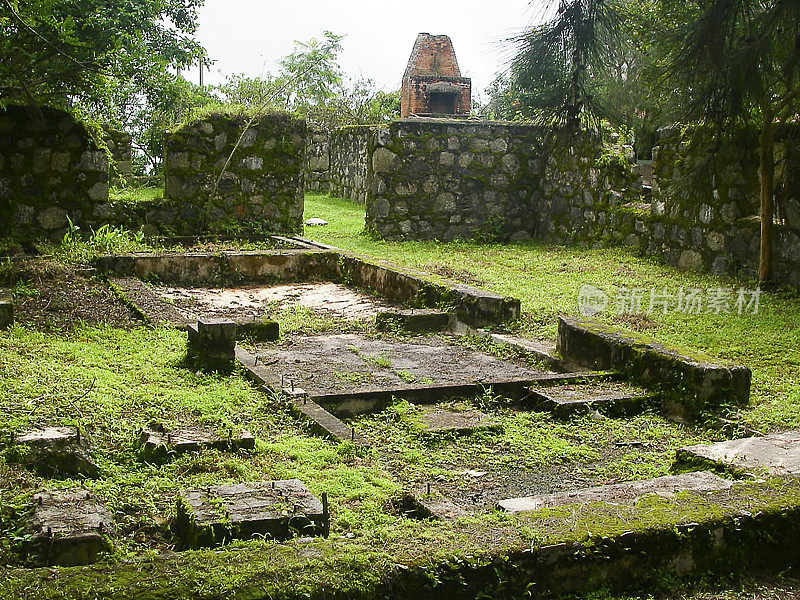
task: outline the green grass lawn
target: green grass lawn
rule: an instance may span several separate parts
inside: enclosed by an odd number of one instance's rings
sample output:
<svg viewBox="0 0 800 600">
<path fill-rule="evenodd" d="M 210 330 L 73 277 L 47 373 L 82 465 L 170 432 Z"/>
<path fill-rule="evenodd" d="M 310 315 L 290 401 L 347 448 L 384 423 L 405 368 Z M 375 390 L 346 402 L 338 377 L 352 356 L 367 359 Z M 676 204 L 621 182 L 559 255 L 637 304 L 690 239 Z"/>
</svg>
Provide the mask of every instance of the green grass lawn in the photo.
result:
<svg viewBox="0 0 800 600">
<path fill-rule="evenodd" d="M 755 281 L 682 272 L 651 259 L 637 256 L 623 248 L 605 249 L 551 246 L 533 242 L 522 244 L 479 244 L 468 242 L 391 242 L 376 240 L 364 234 L 364 208 L 352 201 L 320 195 L 307 195 L 304 218 L 321 217 L 330 223 L 324 227 L 306 227 L 306 237 L 347 250 L 424 272 L 434 279 L 442 279 L 441 274 L 455 276 L 500 294 L 520 298 L 524 316 L 519 326 L 520 334 L 554 340 L 557 314 L 578 315 L 577 292 L 582 284 L 591 284 L 615 297 L 623 288 L 666 289 L 675 293 L 681 288 L 703 288 L 755 289 Z M 602 320 L 624 327 L 639 330 L 659 340 L 703 351 L 724 361 L 746 365 L 754 371 L 751 404 L 738 414 L 738 418 L 750 427 L 763 431 L 800 426 L 800 297 L 795 291 L 762 294 L 758 314 L 688 314 L 675 312 L 640 315 L 605 315 Z"/>
</svg>

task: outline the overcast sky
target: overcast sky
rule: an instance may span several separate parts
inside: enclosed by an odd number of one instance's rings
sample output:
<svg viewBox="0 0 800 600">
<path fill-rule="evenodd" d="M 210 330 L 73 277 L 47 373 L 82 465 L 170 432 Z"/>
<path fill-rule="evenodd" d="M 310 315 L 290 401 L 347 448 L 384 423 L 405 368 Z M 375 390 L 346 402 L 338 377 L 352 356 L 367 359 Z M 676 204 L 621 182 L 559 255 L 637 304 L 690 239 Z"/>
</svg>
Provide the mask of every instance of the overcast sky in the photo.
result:
<svg viewBox="0 0 800 600">
<path fill-rule="evenodd" d="M 220 83 L 226 74 L 243 73 L 249 76 L 260 76 L 277 70 L 277 61 L 292 51 L 293 41 L 320 38 L 325 30 L 347 36 L 342 42 L 341 66 L 346 74 L 352 77 L 362 76 L 374 80 L 382 90 L 398 89 L 417 33 L 448 34 L 453 41 L 463 76 L 472 78 L 474 94 L 483 92 L 509 56 L 498 41 L 520 31 L 536 17 L 537 11 L 528 0 L 465 0 L 444 2 L 437 0 L 402 0 L 398 2 L 383 0 L 206 0 L 200 11 L 198 38 L 215 64 L 204 82 L 208 84 Z M 184 72 L 185 77 L 197 80 L 197 73 Z"/>
</svg>

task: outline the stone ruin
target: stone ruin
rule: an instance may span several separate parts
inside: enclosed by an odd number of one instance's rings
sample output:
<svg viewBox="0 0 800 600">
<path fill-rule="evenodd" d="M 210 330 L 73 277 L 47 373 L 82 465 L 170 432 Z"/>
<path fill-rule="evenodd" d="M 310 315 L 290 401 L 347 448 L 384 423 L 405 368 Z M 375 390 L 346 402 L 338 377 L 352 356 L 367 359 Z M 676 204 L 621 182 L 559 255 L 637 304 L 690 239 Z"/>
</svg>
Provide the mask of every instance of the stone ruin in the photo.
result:
<svg viewBox="0 0 800 600">
<path fill-rule="evenodd" d="M 401 97 L 401 117 L 416 116 L 468 116 L 471 106 L 471 79 L 462 77 L 451 39 L 445 35 L 431 35 L 427 33 L 419 33 L 402 80 Z"/>
<path fill-rule="evenodd" d="M 99 135 L 76 120 L 65 111 L 47 107 L 7 106 L 0 113 L 0 224 L 0 229 L 28 237 L 34 236 L 61 237 L 68 224 L 68 217 L 75 223 L 94 224 L 101 218 L 96 209 L 108 200 L 109 182 L 109 159 L 101 144 Z"/>
</svg>

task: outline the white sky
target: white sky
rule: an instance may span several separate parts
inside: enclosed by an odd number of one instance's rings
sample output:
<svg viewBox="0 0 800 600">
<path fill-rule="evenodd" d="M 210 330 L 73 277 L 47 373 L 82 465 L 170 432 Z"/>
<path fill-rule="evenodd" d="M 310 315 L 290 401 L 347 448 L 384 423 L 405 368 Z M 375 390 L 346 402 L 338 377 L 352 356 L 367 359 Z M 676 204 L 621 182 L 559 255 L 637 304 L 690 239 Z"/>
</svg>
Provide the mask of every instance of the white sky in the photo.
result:
<svg viewBox="0 0 800 600">
<path fill-rule="evenodd" d="M 325 30 L 347 36 L 342 42 L 341 65 L 346 75 L 354 78 L 361 76 L 371 79 L 383 90 L 399 89 L 400 81 L 417 35 L 421 32 L 449 35 L 453 42 L 463 76 L 473 78 L 473 95 L 481 95 L 508 58 L 508 52 L 497 42 L 518 32 L 530 23 L 539 12 L 528 0 L 426 0 L 402 0 L 395 2 L 384 0 L 206 0 L 199 13 L 198 39 L 215 63 L 205 78 L 206 85 L 220 83 L 226 74 L 241 73 L 253 77 L 277 71 L 277 61 L 292 51 L 294 40 L 306 41 L 312 37 L 321 38 Z M 196 67 L 193 73 L 184 72 L 185 77 L 197 80 Z"/>
</svg>

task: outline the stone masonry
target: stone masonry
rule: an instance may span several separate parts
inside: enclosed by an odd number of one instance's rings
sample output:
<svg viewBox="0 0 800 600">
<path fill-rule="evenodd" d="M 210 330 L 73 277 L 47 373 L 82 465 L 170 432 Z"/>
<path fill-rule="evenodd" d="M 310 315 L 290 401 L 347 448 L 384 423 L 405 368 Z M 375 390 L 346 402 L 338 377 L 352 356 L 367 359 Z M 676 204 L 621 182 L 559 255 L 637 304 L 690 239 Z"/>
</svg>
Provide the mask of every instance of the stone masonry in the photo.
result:
<svg viewBox="0 0 800 600">
<path fill-rule="evenodd" d="M 228 233 L 249 232 L 293 234 L 302 231 L 304 180 L 303 173 L 306 139 L 306 124 L 304 120 L 284 113 L 271 113 L 252 120 L 245 115 L 213 114 L 183 126 L 168 137 L 165 146 L 165 196 L 179 214 L 176 225 L 191 233 L 200 230 Z M 174 215 L 166 214 L 163 219 L 175 221 Z"/>
<path fill-rule="evenodd" d="M 77 225 L 87 228 L 99 221 L 95 209 L 108 200 L 109 175 L 109 160 L 106 151 L 102 149 L 95 134 L 64 111 L 46 107 L 6 106 L 0 113 L 0 228 L 25 238 L 44 236 L 59 240 L 68 226 L 68 217 Z"/>
</svg>

